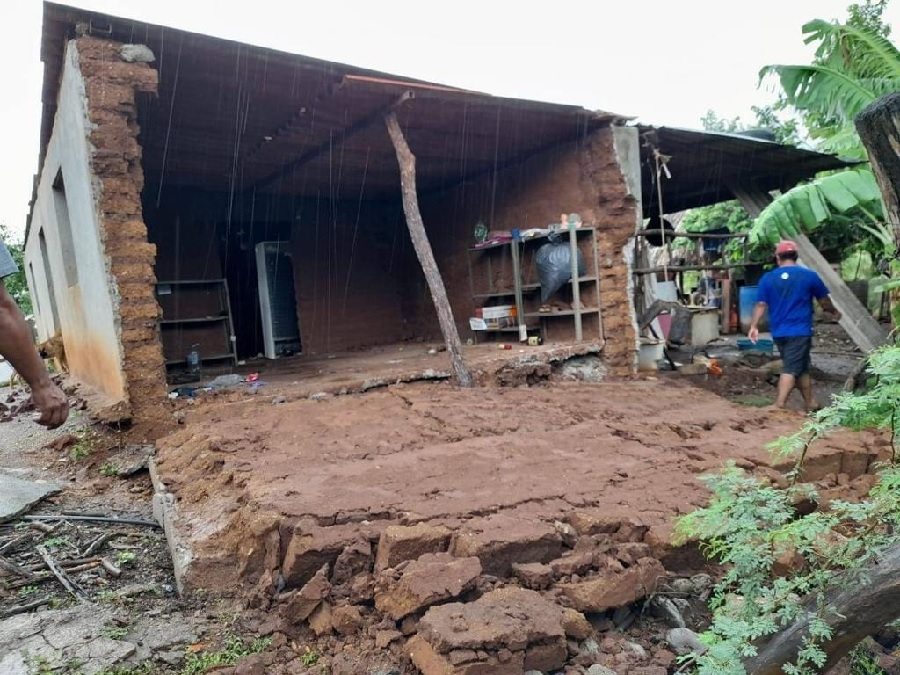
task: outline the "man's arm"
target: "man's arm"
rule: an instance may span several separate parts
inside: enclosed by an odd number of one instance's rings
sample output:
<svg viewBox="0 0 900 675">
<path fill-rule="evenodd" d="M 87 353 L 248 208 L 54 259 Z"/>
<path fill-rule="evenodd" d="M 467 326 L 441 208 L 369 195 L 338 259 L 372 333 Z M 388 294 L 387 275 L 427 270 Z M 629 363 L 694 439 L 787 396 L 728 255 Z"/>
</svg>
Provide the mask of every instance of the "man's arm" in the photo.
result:
<svg viewBox="0 0 900 675">
<path fill-rule="evenodd" d="M 834 305 L 829 295 L 823 297 L 818 299 L 818 303 L 825 312 L 831 316 L 834 321 L 839 321 L 842 316 L 839 310 Z"/>
<path fill-rule="evenodd" d="M 67 418 L 69 410 L 68 400 L 65 395 L 52 381 L 33 343 L 31 332 L 21 312 L 15 302 L 6 290 L 4 283 L 0 279 L 0 352 L 11 364 L 30 386 L 34 403 L 40 413 L 38 423 L 53 429 L 64 423 Z"/>
<path fill-rule="evenodd" d="M 758 327 L 758 323 L 762 318 L 767 308 L 767 302 L 756 302 L 751 320 L 751 324 L 747 335 L 754 344 L 758 341 L 759 334 Z"/>
</svg>

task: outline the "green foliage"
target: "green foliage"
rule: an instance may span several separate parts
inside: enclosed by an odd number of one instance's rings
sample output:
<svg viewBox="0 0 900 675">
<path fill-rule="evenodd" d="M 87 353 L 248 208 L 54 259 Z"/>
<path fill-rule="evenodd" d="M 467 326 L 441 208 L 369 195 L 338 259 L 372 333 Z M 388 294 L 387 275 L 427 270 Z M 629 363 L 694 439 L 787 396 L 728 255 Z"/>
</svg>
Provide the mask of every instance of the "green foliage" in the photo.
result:
<svg viewBox="0 0 900 675">
<path fill-rule="evenodd" d="M 184 664 L 179 675 L 200 675 L 212 667 L 233 665 L 242 657 L 261 652 L 271 645 L 271 638 L 257 638 L 246 644 L 241 638 L 233 636 L 227 639 L 219 651 L 208 652 L 188 653 Z"/>
<path fill-rule="evenodd" d="M 307 645 L 304 652 L 300 658 L 301 664 L 305 666 L 309 666 L 316 665 L 321 657 L 316 650 L 311 650 Z"/>
<path fill-rule="evenodd" d="M 23 314 L 27 316 L 33 313 L 31 298 L 28 289 L 24 269 L 24 243 L 12 234 L 4 223 L 0 223 L 0 241 L 6 245 L 19 270 L 16 274 L 5 278 L 4 285 L 21 310 Z"/>
<path fill-rule="evenodd" d="M 106 462 L 99 468 L 99 472 L 101 475 L 109 477 L 117 475 L 118 470 L 115 465 L 110 462 Z"/>
<path fill-rule="evenodd" d="M 840 427 L 856 429 L 889 429 L 894 437 L 900 424 L 900 347 L 892 346 L 871 354 L 868 372 L 873 384 L 866 392 L 837 395 L 830 406 L 812 416 L 797 433 L 779 440 L 771 447 L 778 455 L 797 457 L 789 486 L 784 490 L 747 474 L 731 464 L 723 473 L 702 478 L 713 494 L 708 506 L 680 519 L 676 529 L 679 540 L 698 539 L 705 554 L 725 564 L 727 571 L 710 600 L 714 623 L 702 637 L 710 649 L 696 660 L 698 675 L 746 675 L 741 662 L 755 654 L 754 641 L 779 631 L 805 617 L 809 618 L 809 630 L 797 660 L 783 671 L 793 675 L 811 675 L 818 672 L 826 656 L 821 646 L 831 638 L 833 611 L 825 600 L 828 590 L 864 583 L 860 572 L 880 558 L 884 550 L 900 541 L 900 472 L 895 451 L 890 464 L 878 468 L 878 480 L 866 500 L 856 503 L 831 501 L 828 506 L 801 517 L 794 504 L 819 500 L 812 487 L 798 483 L 809 445 Z"/>
<path fill-rule="evenodd" d="M 832 174 L 791 189 L 766 207 L 755 221 L 750 232 L 750 242 L 755 245 L 764 243 L 773 244 L 782 238 L 815 232 L 825 224 L 839 222 L 835 216 L 853 217 L 858 227 L 877 240 L 882 250 L 889 253 L 893 244 L 892 234 L 883 223 L 881 194 L 873 173 L 868 169 L 853 169 Z"/>
<path fill-rule="evenodd" d="M 848 660 L 850 665 L 850 675 L 886 675 L 885 671 L 879 666 L 876 657 L 867 646 L 865 641 L 855 647 L 848 656 Z"/>
</svg>

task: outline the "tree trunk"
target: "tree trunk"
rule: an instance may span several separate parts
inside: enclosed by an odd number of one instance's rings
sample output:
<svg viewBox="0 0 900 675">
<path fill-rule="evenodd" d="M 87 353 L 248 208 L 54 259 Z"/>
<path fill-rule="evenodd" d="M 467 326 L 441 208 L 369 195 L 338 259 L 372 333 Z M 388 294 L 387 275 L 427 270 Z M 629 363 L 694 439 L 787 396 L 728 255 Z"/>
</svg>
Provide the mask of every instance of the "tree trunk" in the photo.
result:
<svg viewBox="0 0 900 675">
<path fill-rule="evenodd" d="M 832 611 L 826 619 L 833 629 L 833 639 L 822 646 L 827 655 L 827 664 L 820 670 L 825 673 L 863 639 L 900 617 L 900 543 L 887 550 L 879 563 L 865 572 L 861 578 L 847 579 L 845 587 L 837 589 L 828 594 L 828 605 Z M 808 630 L 809 619 L 801 619 L 789 627 L 757 644 L 757 656 L 746 660 L 744 665 L 748 675 L 781 675 L 783 665 L 794 661 Z M 815 608 L 814 602 L 806 602 L 811 614 Z"/>
<path fill-rule="evenodd" d="M 441 275 L 433 255 L 419 208 L 416 187 L 415 158 L 406 141 L 394 111 L 385 114 L 385 122 L 395 149 L 400 169 L 403 206 L 410 235 L 417 256 L 426 278 L 438 316 L 440 326 L 457 382 L 461 387 L 473 387 L 473 379 L 464 362 L 460 339 Z"/>
<path fill-rule="evenodd" d="M 870 164 L 882 194 L 886 219 L 894 232 L 895 256 L 900 250 L 900 92 L 895 92 L 879 99 L 863 110 L 855 119 L 855 125 L 860 137 L 868 152 Z M 900 316 L 900 289 L 895 289 L 890 292 L 891 315 L 896 327 Z M 900 265 L 895 258 L 891 266 L 892 277 L 897 278 L 900 273 Z"/>
</svg>

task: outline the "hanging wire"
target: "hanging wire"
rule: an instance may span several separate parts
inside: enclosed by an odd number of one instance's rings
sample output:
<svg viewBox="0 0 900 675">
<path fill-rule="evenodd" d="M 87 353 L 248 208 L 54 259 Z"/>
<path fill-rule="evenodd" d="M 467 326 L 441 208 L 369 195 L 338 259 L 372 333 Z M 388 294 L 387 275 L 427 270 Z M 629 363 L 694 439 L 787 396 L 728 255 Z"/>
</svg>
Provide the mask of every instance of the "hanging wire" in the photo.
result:
<svg viewBox="0 0 900 675">
<path fill-rule="evenodd" d="M 366 183 L 370 151 L 368 147 L 366 153 L 366 158 L 359 195 L 358 204 L 357 215 L 353 234 L 344 290 L 343 303 L 343 307 L 342 311 L 346 312 L 347 299 L 348 297 L 356 247 L 358 239 L 359 226 L 361 217 L 363 198 Z"/>
</svg>

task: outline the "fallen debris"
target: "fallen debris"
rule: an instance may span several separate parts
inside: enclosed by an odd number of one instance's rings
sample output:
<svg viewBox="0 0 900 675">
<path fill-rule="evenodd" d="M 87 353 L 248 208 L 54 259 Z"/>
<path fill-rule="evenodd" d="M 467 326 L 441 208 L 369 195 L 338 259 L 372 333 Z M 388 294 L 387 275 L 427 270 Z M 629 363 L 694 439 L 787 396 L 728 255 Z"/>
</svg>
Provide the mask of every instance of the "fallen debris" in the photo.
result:
<svg viewBox="0 0 900 675">
<path fill-rule="evenodd" d="M 62 489 L 58 484 L 40 480 L 36 481 L 24 480 L 0 472 L 0 523 L 9 521 L 25 513 L 48 496 L 58 493 Z"/>
</svg>

